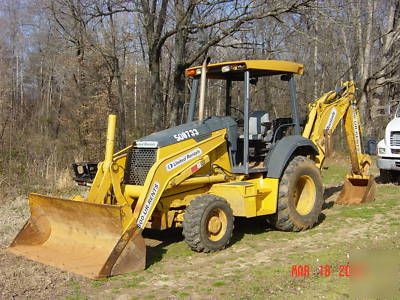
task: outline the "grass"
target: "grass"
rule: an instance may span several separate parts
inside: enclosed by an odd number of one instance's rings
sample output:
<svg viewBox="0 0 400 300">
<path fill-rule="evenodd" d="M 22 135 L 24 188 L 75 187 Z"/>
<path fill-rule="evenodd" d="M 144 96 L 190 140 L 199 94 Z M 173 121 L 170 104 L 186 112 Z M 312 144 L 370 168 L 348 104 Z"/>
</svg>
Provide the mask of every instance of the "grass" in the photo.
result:
<svg viewBox="0 0 400 300">
<path fill-rule="evenodd" d="M 227 283 L 223 281 L 217 281 L 213 283 L 212 286 L 215 287 L 219 287 L 227 285 Z"/>
<path fill-rule="evenodd" d="M 69 281 L 67 285 L 71 288 L 72 288 L 72 292 L 71 295 L 66 296 L 65 299 L 68 300 L 84 300 L 88 299 L 88 297 L 81 294 L 81 285 L 78 283 L 74 281 Z"/>
<path fill-rule="evenodd" d="M 107 279 L 101 279 L 97 280 L 92 280 L 90 283 L 92 287 L 99 287 L 101 286 L 109 280 Z"/>
<path fill-rule="evenodd" d="M 338 163 L 330 162 L 327 164 L 325 164 L 325 166 L 322 170 L 322 175 L 323 183 L 326 184 L 331 184 L 339 182 L 343 182 L 343 180 L 348 172 L 349 172 L 349 167 L 351 166 L 345 166 L 344 164 Z"/>
<path fill-rule="evenodd" d="M 174 258 L 178 258 L 187 257 L 191 256 L 195 254 L 188 246 L 185 242 L 181 241 L 179 242 L 173 243 L 165 247 L 167 251 L 166 253 L 168 257 Z"/>
<path fill-rule="evenodd" d="M 216 259 L 215 262 L 217 264 L 224 264 L 226 262 L 225 259 Z"/>
<path fill-rule="evenodd" d="M 248 277 L 248 280 L 241 280 L 238 286 L 230 286 L 229 288 L 234 290 L 234 294 L 238 295 L 237 299 L 262 299 L 266 298 L 277 299 L 308 299 L 313 298 L 321 292 L 328 298 L 343 298 L 350 293 L 349 277 L 340 277 L 340 266 L 349 264 L 348 256 L 352 248 L 352 243 L 346 243 L 337 243 L 330 248 L 321 250 L 317 252 L 308 253 L 307 255 L 297 254 L 290 255 L 285 263 L 273 267 L 263 264 L 257 266 L 253 266 L 251 273 Z M 291 266 L 300 264 L 310 266 L 310 276 L 292 277 L 291 270 Z M 330 265 L 330 276 L 320 276 L 319 271 L 319 265 Z M 373 242 L 365 238 L 360 244 L 361 247 L 367 248 L 372 246 Z M 380 245 L 389 245 L 393 240 L 380 241 Z"/>
<path fill-rule="evenodd" d="M 73 294 L 73 295 L 66 296 L 65 299 L 68 300 L 86 300 L 89 298 L 86 296 Z"/>
<path fill-rule="evenodd" d="M 123 283 L 122 288 L 135 288 L 141 286 L 145 286 L 144 284 L 140 284 L 146 279 L 143 277 L 137 277 L 132 279 L 131 279 Z"/>
<path fill-rule="evenodd" d="M 358 218 L 366 220 L 371 220 L 377 215 L 381 215 L 385 217 L 395 209 L 399 206 L 400 202 L 397 198 L 386 198 L 382 197 L 376 196 L 377 200 L 370 203 L 365 203 L 359 206 L 343 206 L 338 209 L 338 216 L 345 218 Z M 388 191 L 388 195 L 391 195 L 392 190 L 389 187 Z M 380 187 L 378 190 L 382 188 Z"/>
</svg>

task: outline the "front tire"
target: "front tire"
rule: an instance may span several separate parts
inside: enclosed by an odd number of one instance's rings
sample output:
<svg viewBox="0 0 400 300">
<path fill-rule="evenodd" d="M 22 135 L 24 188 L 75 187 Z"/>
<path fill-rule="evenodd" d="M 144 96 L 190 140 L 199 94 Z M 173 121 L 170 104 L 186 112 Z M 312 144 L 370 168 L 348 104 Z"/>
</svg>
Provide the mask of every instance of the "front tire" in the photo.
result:
<svg viewBox="0 0 400 300">
<path fill-rule="evenodd" d="M 384 169 L 380 169 L 379 181 L 383 184 L 387 184 L 393 182 L 393 176 L 391 171 L 389 170 Z"/>
<path fill-rule="evenodd" d="M 212 252 L 224 249 L 229 243 L 233 232 L 234 224 L 233 225 L 234 219 L 232 210 L 228 203 L 223 198 L 212 195 L 202 195 L 195 198 L 186 209 L 183 224 L 183 233 L 185 242 L 189 245 L 192 250 L 200 252 Z"/>
<path fill-rule="evenodd" d="M 276 213 L 267 217 L 267 222 L 273 227 L 279 230 L 286 231 L 301 231 L 313 227 L 319 218 L 324 200 L 323 197 L 323 187 L 320 172 L 313 161 L 303 156 L 296 156 L 287 166 L 280 180 L 278 200 Z"/>
</svg>

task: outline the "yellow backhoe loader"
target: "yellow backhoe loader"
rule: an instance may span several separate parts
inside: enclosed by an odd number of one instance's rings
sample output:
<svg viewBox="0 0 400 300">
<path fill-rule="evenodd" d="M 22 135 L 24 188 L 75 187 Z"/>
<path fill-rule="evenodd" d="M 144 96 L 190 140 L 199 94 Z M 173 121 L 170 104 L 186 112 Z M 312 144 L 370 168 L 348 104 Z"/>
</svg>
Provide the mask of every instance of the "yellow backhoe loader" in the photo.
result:
<svg viewBox="0 0 400 300">
<path fill-rule="evenodd" d="M 352 82 L 348 82 L 338 91 L 328 93 L 313 103 L 306 124 L 301 124 L 297 106 L 294 74 L 303 74 L 303 65 L 286 61 L 249 60 L 211 64 L 187 69 L 186 74 L 193 79 L 187 120 L 185 124 L 140 138 L 127 148 L 113 154 L 116 116 L 109 116 L 105 157 L 104 161 L 97 164 L 79 163 L 74 165 L 77 182 L 91 186 L 87 198 L 77 196 L 69 200 L 34 194 L 29 195 L 31 217 L 7 249 L 13 253 L 91 278 L 100 278 L 143 269 L 146 265 L 145 243 L 141 233 L 145 227 L 160 229 L 182 226 L 186 243 L 195 251 L 211 252 L 225 248 L 231 239 L 234 217 L 247 217 L 265 216 L 270 225 L 279 230 L 298 231 L 310 228 L 317 223 L 323 204 L 323 189 L 320 171 L 327 153 L 330 135 L 344 116 L 353 169 L 347 178 L 343 193 L 338 203 L 359 203 L 372 200 L 374 191 L 373 178 L 368 175 L 369 156 L 363 153 L 361 145 L 361 132 Z M 250 86 L 260 78 L 275 76 L 288 83 L 290 97 L 291 117 L 273 118 L 265 111 L 250 112 Z M 204 117 L 207 80 L 223 80 L 226 87 L 224 116 Z M 232 117 L 232 87 L 241 88 L 243 116 Z M 195 119 L 196 106 L 200 114 Z"/>
</svg>

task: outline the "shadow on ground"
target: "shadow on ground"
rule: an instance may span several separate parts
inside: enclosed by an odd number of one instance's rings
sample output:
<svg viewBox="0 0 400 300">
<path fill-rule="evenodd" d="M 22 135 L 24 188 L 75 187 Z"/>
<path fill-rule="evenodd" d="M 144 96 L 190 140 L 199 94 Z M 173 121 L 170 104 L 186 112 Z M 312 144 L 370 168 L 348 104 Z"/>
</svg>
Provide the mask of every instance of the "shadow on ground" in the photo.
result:
<svg viewBox="0 0 400 300">
<path fill-rule="evenodd" d="M 143 238 L 152 240 L 153 241 L 146 246 L 147 255 L 146 256 L 146 268 L 162 260 L 167 252 L 166 247 L 174 243 L 182 242 L 184 238 L 182 234 L 182 228 L 172 228 L 161 231 L 152 229 L 145 229 L 143 233 Z M 231 240 L 230 245 L 240 242 L 247 235 L 251 241 L 251 236 L 255 236 L 276 230 L 270 227 L 267 222 L 265 216 L 247 219 L 243 217 L 236 217 L 234 223 L 234 231 Z M 321 213 L 314 227 L 316 227 L 324 221 L 326 217 L 324 213 Z"/>
<path fill-rule="evenodd" d="M 160 242 L 153 246 L 151 245 L 155 243 L 149 243 L 151 244 L 146 246 L 146 268 L 162 260 L 163 256 L 167 253 L 166 247 L 171 244 L 183 241 L 182 228 L 170 228 L 165 230 L 145 229 L 143 232 L 143 238 L 148 239 L 159 241 Z"/>
<path fill-rule="evenodd" d="M 375 179 L 376 183 L 381 184 L 389 184 L 400 185 L 400 173 L 396 172 L 397 173 L 389 173 L 385 175 L 387 176 L 382 175 L 376 176 Z"/>
<path fill-rule="evenodd" d="M 273 231 L 273 229 L 269 227 L 265 217 L 257 217 L 248 219 L 243 217 L 239 217 L 235 218 L 235 226 L 233 235 L 231 239 L 231 244 L 236 243 L 243 239 L 244 235 L 257 235 L 262 234 L 269 231 Z"/>
<path fill-rule="evenodd" d="M 184 239 L 182 233 L 182 228 L 172 228 L 161 231 L 152 229 L 145 229 L 142 236 L 146 239 L 151 240 L 146 247 L 147 252 L 146 267 L 148 267 L 162 260 L 167 251 L 166 247 L 174 243 L 182 242 Z M 248 219 L 243 217 L 236 217 L 235 219 L 233 235 L 231 239 L 230 245 L 234 244 L 242 240 L 247 235 L 254 235 L 254 236 L 275 230 L 268 225 L 265 215 L 260 217 L 257 217 Z M 322 209 L 323 210 L 329 209 L 333 207 L 335 202 L 333 201 L 326 202 L 326 200 L 343 189 L 343 184 L 340 185 L 326 188 L 323 195 L 324 201 Z M 326 214 L 321 213 L 314 227 L 316 227 L 326 219 Z"/>
<path fill-rule="evenodd" d="M 343 189 L 343 184 L 340 185 L 326 188 L 325 188 L 323 196 L 324 200 L 324 203 L 322 209 L 323 210 L 329 209 L 333 207 L 335 202 L 333 201 L 331 201 L 327 202 L 327 201 L 330 197 L 336 193 L 337 193 Z"/>
<path fill-rule="evenodd" d="M 182 228 L 172 228 L 161 231 L 152 229 L 144 229 L 143 236 L 146 240 L 146 268 L 162 260 L 167 252 L 166 247 L 174 243 L 180 242 L 184 240 L 182 233 Z M 230 245 L 237 243 L 246 235 L 257 235 L 274 230 L 268 227 L 265 217 L 258 217 L 249 219 L 237 217 L 235 219 L 233 235 L 231 239 Z"/>
</svg>

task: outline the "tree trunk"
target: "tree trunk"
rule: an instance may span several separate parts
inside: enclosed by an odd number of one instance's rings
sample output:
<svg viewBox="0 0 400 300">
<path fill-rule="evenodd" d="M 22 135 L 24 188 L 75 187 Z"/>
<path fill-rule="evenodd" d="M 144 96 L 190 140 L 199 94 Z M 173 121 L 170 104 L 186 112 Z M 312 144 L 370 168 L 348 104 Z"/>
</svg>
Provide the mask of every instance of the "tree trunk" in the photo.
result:
<svg viewBox="0 0 400 300">
<path fill-rule="evenodd" d="M 319 95 L 319 92 L 318 87 L 320 87 L 320 84 L 319 79 L 321 74 L 318 73 L 318 59 L 319 51 L 318 42 L 316 38 L 314 41 L 313 57 L 314 71 L 314 78 L 313 95 L 313 99 L 317 99 Z M 318 21 L 319 20 L 315 19 L 315 34 L 317 34 L 318 30 Z"/>
<path fill-rule="evenodd" d="M 378 113 L 378 108 L 388 103 L 390 98 L 388 85 L 385 89 L 385 82 L 393 75 L 386 69 L 391 69 L 389 61 L 394 51 L 393 50 L 395 42 L 399 39 L 398 33 L 400 29 L 400 23 L 398 19 L 400 12 L 400 5 L 398 1 L 393 1 L 389 9 L 388 17 L 384 31 L 383 43 L 381 47 L 382 51 L 380 55 L 380 61 L 378 70 L 375 74 L 379 77 L 371 84 L 373 90 L 371 104 L 371 118 L 376 125 L 381 121 L 382 114 Z M 375 131 L 374 134 L 378 135 L 382 135 L 383 128 L 374 127 Z M 378 132 L 380 128 L 380 132 Z"/>
<path fill-rule="evenodd" d="M 184 73 L 185 69 L 188 65 L 186 61 L 188 56 L 187 50 L 188 30 L 183 26 L 189 24 L 193 10 L 192 6 L 188 8 L 189 12 L 186 11 L 183 0 L 175 0 L 175 16 L 179 23 L 181 23 L 183 28 L 180 28 L 175 35 L 174 43 L 175 65 L 173 77 L 174 78 L 171 115 L 170 121 L 169 125 L 172 127 L 180 124 L 182 119 L 183 108 L 185 103 L 185 75 Z"/>
<path fill-rule="evenodd" d="M 351 57 L 351 49 L 347 39 L 347 35 L 345 31 L 344 27 L 342 27 L 341 30 L 344 48 L 346 55 L 347 64 L 348 68 L 348 79 L 352 81 L 354 80 L 354 74 L 353 76 L 354 68 L 353 63 Z"/>
<path fill-rule="evenodd" d="M 120 72 L 118 59 L 116 57 L 116 77 L 117 81 L 118 103 L 118 115 L 119 119 L 118 124 L 118 133 L 119 137 L 120 145 L 121 148 L 125 148 L 127 146 L 126 135 L 126 131 L 125 104 L 123 94 L 123 90 L 121 74 Z"/>
<path fill-rule="evenodd" d="M 374 1 L 367 1 L 367 20 L 365 36 L 364 42 L 360 42 L 360 58 L 362 58 L 360 66 L 361 68 L 360 80 L 361 92 L 361 96 L 359 108 L 360 108 L 360 117 L 362 122 L 366 128 L 367 135 L 369 134 L 372 127 L 370 126 L 371 122 L 370 109 L 370 104 L 368 100 L 368 80 L 370 76 L 371 52 L 373 42 L 371 34 L 372 34 L 373 21 L 374 7 Z M 360 12 L 359 25 L 359 29 L 361 26 L 362 21 Z"/>
<path fill-rule="evenodd" d="M 180 124 L 182 119 L 183 108 L 185 103 L 185 79 L 184 70 L 181 66 L 177 66 L 174 71 L 174 78 L 173 83 L 174 81 L 173 89 L 174 89 L 173 93 L 172 106 L 171 114 L 170 123 L 169 122 L 170 127 L 175 126 Z"/>
<path fill-rule="evenodd" d="M 149 57 L 150 65 L 149 63 L 150 77 L 150 87 L 149 94 L 151 106 L 151 118 L 152 122 L 151 126 L 150 126 L 153 132 L 160 131 L 163 127 L 162 117 L 163 117 L 162 110 L 163 112 L 162 97 L 162 87 L 160 79 L 160 55 L 153 55 Z"/>
</svg>

